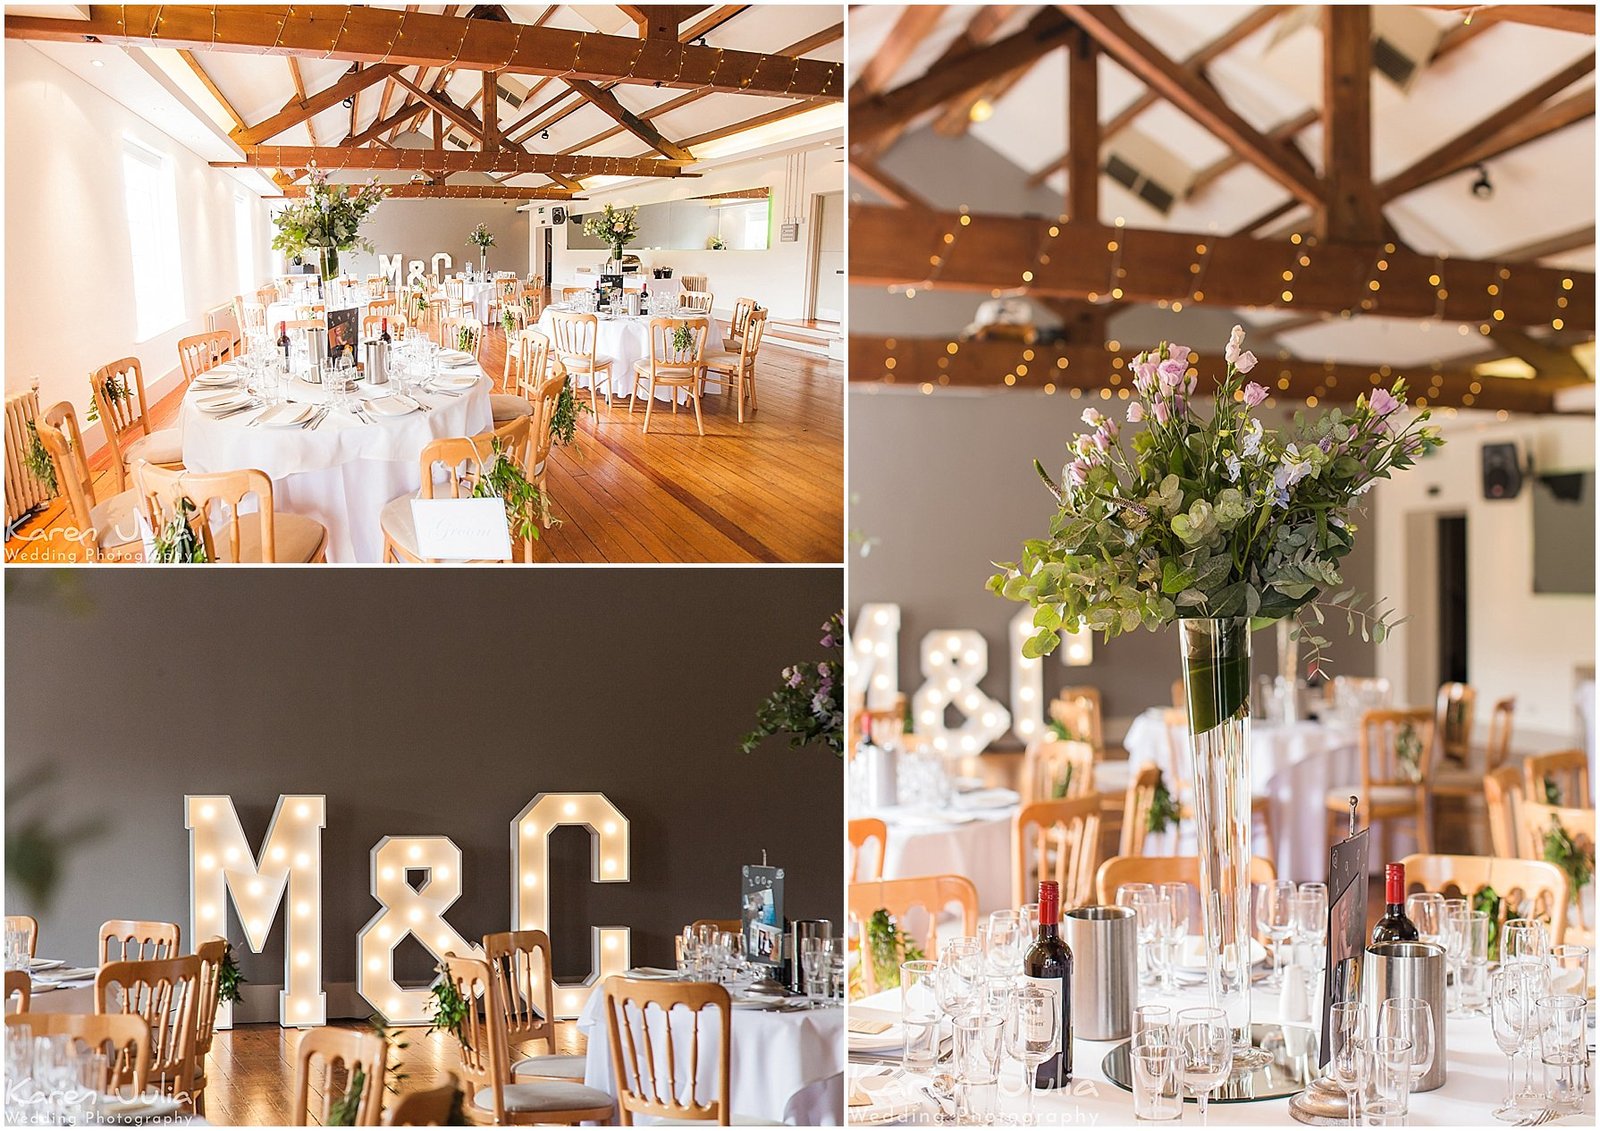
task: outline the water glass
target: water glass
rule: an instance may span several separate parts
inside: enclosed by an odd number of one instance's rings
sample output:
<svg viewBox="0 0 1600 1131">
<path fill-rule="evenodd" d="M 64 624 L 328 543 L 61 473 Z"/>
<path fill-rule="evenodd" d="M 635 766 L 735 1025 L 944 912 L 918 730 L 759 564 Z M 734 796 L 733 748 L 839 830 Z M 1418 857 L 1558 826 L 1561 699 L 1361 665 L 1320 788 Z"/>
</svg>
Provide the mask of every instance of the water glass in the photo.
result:
<svg viewBox="0 0 1600 1131">
<path fill-rule="evenodd" d="M 1490 967 L 1486 958 L 1466 958 L 1457 971 L 1457 1000 L 1461 1014 L 1465 1016 L 1485 1016 L 1487 1007 Z"/>
<path fill-rule="evenodd" d="M 1134 1113 L 1137 1121 L 1169 1121 L 1181 1118 L 1183 1100 L 1180 1085 L 1180 1065 L 1184 1057 L 1179 1048 L 1171 1043 L 1155 1043 L 1140 1045 L 1136 1043 L 1129 1051 L 1133 1089 Z"/>
<path fill-rule="evenodd" d="M 806 996 L 813 1000 L 820 1000 L 829 996 L 830 969 L 834 952 L 834 942 L 833 938 L 807 937 L 800 940 L 802 972 Z"/>
<path fill-rule="evenodd" d="M 847 979 L 846 974 L 846 957 L 843 946 L 838 946 L 830 957 L 829 966 L 829 996 L 834 1000 L 842 1003 L 845 999 Z"/>
<path fill-rule="evenodd" d="M 953 1066 L 955 1076 L 958 1119 L 964 1123 L 982 1125 L 993 1123 L 997 1108 L 999 1068 L 1003 1056 L 1004 1015 L 972 1014 L 955 1019 Z"/>
<path fill-rule="evenodd" d="M 1328 923 L 1328 890 L 1326 884 L 1319 882 L 1308 882 L 1300 885 L 1293 902 L 1295 938 L 1309 948 L 1308 965 L 1314 969 L 1320 969 L 1322 965 L 1321 949 L 1325 943 Z"/>
<path fill-rule="evenodd" d="M 936 989 L 938 963 L 927 960 L 913 960 L 900 964 L 900 983 L 903 1027 L 905 1038 L 902 1057 L 902 1068 L 908 1072 L 929 1072 L 936 1066 L 941 1015 Z"/>
<path fill-rule="evenodd" d="M 1136 921 L 1137 941 L 1137 954 L 1140 984 L 1154 984 L 1154 970 L 1149 954 L 1154 923 L 1150 921 L 1149 914 L 1141 908 L 1152 906 L 1156 897 L 1154 886 L 1147 883 L 1131 883 L 1121 885 L 1117 888 L 1115 899 L 1117 905 L 1132 908 L 1138 913 Z"/>
<path fill-rule="evenodd" d="M 1132 1030 L 1132 1043 L 1135 1048 L 1145 1045 L 1163 1045 L 1173 1043 L 1173 1012 L 1171 1008 L 1163 1005 L 1142 1005 L 1135 1008 Z"/>
<path fill-rule="evenodd" d="M 1539 998 L 1536 1003 L 1539 1016 L 1539 1051 L 1544 1070 L 1545 1095 L 1552 1106 L 1570 1111 L 1577 1111 L 1585 1093 L 1584 1081 L 1586 1061 L 1586 997 L 1576 994 L 1558 994 Z"/>
<path fill-rule="evenodd" d="M 1282 983 L 1282 947 L 1292 934 L 1294 922 L 1292 902 L 1299 890 L 1294 881 L 1282 880 L 1255 884 L 1255 916 L 1257 928 L 1272 942 L 1273 956 L 1272 970 L 1263 985 L 1270 988 L 1280 987 Z"/>
<path fill-rule="evenodd" d="M 1553 993 L 1586 995 L 1589 984 L 1589 964 L 1590 950 L 1586 946 L 1571 944 L 1551 947 L 1549 960 L 1551 969 L 1550 983 Z"/>
<path fill-rule="evenodd" d="M 1015 980 L 1013 976 L 990 975 L 985 976 L 982 981 L 980 1007 L 983 1015 L 1004 1018 L 1007 1012 L 1010 998 L 1014 988 Z"/>
<path fill-rule="evenodd" d="M 63 1099 L 64 1114 L 71 1125 L 81 1125 L 99 1122 L 99 1111 L 102 1092 L 108 1079 L 108 1058 L 104 1052 L 94 1049 L 85 1048 L 74 1050 L 74 1079 Z"/>
<path fill-rule="evenodd" d="M 1165 917 L 1159 921 L 1158 936 L 1163 990 L 1168 993 L 1174 992 L 1173 971 L 1182 956 L 1182 947 L 1189 929 L 1192 886 L 1183 882 L 1162 883 L 1158 889 L 1165 902 Z"/>
<path fill-rule="evenodd" d="M 1402 1037 L 1381 1035 L 1373 1040 L 1371 1057 L 1372 1089 L 1364 1104 L 1366 1120 L 1369 1126 L 1403 1126 L 1408 1113 L 1409 1099 L 1415 1078 L 1413 1073 L 1414 1057 L 1410 1041 Z"/>
<path fill-rule="evenodd" d="M 1501 961 L 1507 964 L 1525 963 L 1542 965 L 1547 959 L 1549 948 L 1548 932 L 1544 924 L 1538 920 L 1526 918 L 1506 920 L 1501 937 Z"/>
<path fill-rule="evenodd" d="M 28 968 L 27 931 L 21 926 L 8 924 L 5 929 L 5 970 L 24 970 Z"/>
<path fill-rule="evenodd" d="M 1009 910 L 991 912 L 987 923 L 985 961 L 990 974 L 1010 976 L 1019 971 L 1025 941 L 1023 916 L 1018 912 Z"/>
<path fill-rule="evenodd" d="M 1417 929 L 1421 942 L 1435 944 L 1440 942 L 1445 929 L 1445 897 L 1440 893 L 1418 892 L 1407 896 L 1405 903 L 1405 913 Z"/>
<path fill-rule="evenodd" d="M 979 1009 L 984 973 L 984 962 L 976 938 L 964 937 L 949 941 L 940 948 L 935 985 L 935 991 L 941 1011 L 947 1016 L 954 1018 L 964 1016 Z"/>
<path fill-rule="evenodd" d="M 1412 1089 L 1431 1069 L 1438 1051 L 1432 1009 L 1426 1002 L 1416 998 L 1395 998 L 1384 999 L 1379 1008 L 1375 1036 L 1396 1038 L 1408 1042 L 1410 1048 L 1411 1064 L 1410 1068 Z"/>
</svg>

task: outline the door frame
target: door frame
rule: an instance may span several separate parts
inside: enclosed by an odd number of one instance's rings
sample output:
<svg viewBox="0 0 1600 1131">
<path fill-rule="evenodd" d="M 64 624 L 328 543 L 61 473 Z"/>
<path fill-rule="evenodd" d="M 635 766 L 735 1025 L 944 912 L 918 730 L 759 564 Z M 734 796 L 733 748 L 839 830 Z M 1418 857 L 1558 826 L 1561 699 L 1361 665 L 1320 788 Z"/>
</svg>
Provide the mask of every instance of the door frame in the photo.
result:
<svg viewBox="0 0 1600 1131">
<path fill-rule="evenodd" d="M 825 198 L 835 195 L 840 196 L 840 205 L 843 206 L 843 189 L 811 194 L 811 232 L 808 244 L 807 287 L 804 308 L 806 320 L 817 322 L 817 302 L 820 278 L 820 261 Z"/>
</svg>

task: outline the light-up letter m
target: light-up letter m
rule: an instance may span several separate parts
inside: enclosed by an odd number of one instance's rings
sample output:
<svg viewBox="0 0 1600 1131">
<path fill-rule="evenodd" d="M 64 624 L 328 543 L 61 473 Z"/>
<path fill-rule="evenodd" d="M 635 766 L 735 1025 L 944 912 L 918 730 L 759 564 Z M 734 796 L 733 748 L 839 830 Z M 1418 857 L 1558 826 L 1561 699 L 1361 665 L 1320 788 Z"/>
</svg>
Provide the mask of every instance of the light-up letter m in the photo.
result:
<svg viewBox="0 0 1600 1131">
<path fill-rule="evenodd" d="M 280 905 L 287 903 L 285 946 L 285 986 L 279 997 L 280 1026 L 289 1027 L 319 1026 L 326 1023 L 326 996 L 322 988 L 321 832 L 326 823 L 326 801 L 323 795 L 280 795 L 259 856 L 252 854 L 230 796 L 190 796 L 185 797 L 185 823 L 190 832 L 191 880 L 191 938 L 197 942 L 213 936 L 226 937 L 227 901 L 232 900 L 252 952 L 261 953 Z M 231 1007 L 227 1002 L 219 1003 L 217 1028 L 231 1026 Z"/>
</svg>

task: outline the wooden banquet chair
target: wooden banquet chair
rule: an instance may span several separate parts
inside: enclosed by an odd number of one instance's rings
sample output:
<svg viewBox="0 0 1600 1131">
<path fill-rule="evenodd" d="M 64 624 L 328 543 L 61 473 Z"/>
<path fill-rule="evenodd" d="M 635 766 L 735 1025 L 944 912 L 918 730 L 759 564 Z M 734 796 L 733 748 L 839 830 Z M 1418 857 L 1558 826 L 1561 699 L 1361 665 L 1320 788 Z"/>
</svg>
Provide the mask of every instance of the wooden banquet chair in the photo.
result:
<svg viewBox="0 0 1600 1131">
<path fill-rule="evenodd" d="M 256 301 L 245 301 L 241 296 L 236 302 L 235 312 L 240 342 L 246 340 L 251 332 L 262 333 L 267 330 L 266 304 Z"/>
<path fill-rule="evenodd" d="M 704 292 L 709 290 L 709 276 L 701 274 L 686 274 L 679 276 L 680 292 L 687 291 Z"/>
<path fill-rule="evenodd" d="M 1096 759 L 1102 756 L 1104 751 L 1101 696 L 1099 689 L 1091 686 L 1063 687 L 1049 707 L 1050 718 L 1064 728 L 1072 739 L 1087 743 L 1094 752 Z"/>
<path fill-rule="evenodd" d="M 458 1037 L 460 1069 L 468 1095 L 467 1110 L 476 1122 L 492 1122 L 496 1125 L 545 1123 L 562 1124 L 609 1120 L 616 1107 L 611 1097 L 602 1091 L 569 1081 L 511 1082 L 505 1025 L 505 1010 L 499 999 L 498 985 L 487 961 L 450 954 L 443 959 L 443 976 L 450 979 L 467 1006 Z"/>
<path fill-rule="evenodd" d="M 761 309 L 747 314 L 737 352 L 725 350 L 711 351 L 706 354 L 705 371 L 708 377 L 713 374 L 717 375 L 719 387 L 725 392 L 729 382 L 735 387 L 738 423 L 744 423 L 747 390 L 751 415 L 757 411 L 756 382 L 756 360 L 764 335 L 768 313 Z"/>
<path fill-rule="evenodd" d="M 732 342 L 738 342 L 742 340 L 750 315 L 760 308 L 758 303 L 753 298 L 741 297 L 736 300 L 729 326 L 729 330 L 726 340 Z"/>
<path fill-rule="evenodd" d="M 193 1109 L 197 1115 L 204 1116 L 206 1090 L 208 1085 L 207 1066 L 215 1035 L 217 1013 L 220 1003 L 221 975 L 228 948 L 227 940 L 213 936 L 201 943 L 196 949 L 195 956 L 199 959 L 201 970 L 197 990 L 194 1077 L 189 1090 L 193 1098 Z"/>
<path fill-rule="evenodd" d="M 1143 855 L 1145 843 L 1148 835 L 1148 823 L 1161 773 L 1160 768 L 1152 764 L 1144 764 L 1132 776 L 1126 791 L 1119 840 L 1118 855 L 1126 857 Z"/>
<path fill-rule="evenodd" d="M 181 929 L 176 923 L 136 920 L 111 920 L 103 923 L 99 931 L 98 953 L 100 964 L 122 961 L 157 960 L 177 957 L 180 953 Z"/>
<path fill-rule="evenodd" d="M 407 327 L 406 320 L 397 314 L 369 314 L 362 319 L 362 337 L 364 341 L 377 340 L 382 332 L 384 321 L 387 320 L 391 339 L 396 342 L 403 338 Z"/>
<path fill-rule="evenodd" d="M 399 315 L 399 300 L 394 297 L 384 297 L 371 300 L 367 305 L 367 317 L 389 318 L 392 323 Z"/>
<path fill-rule="evenodd" d="M 686 289 L 680 292 L 678 300 L 678 307 L 679 311 L 701 314 L 709 318 L 713 314 L 714 295 L 702 288 L 700 289 Z"/>
<path fill-rule="evenodd" d="M 5 970 L 4 991 L 5 1013 L 9 1015 L 14 1013 L 25 1014 L 30 1011 L 32 992 L 31 976 L 25 971 L 19 970 Z M 13 1008 L 13 997 L 17 998 L 17 1006 Z"/>
<path fill-rule="evenodd" d="M 978 919 L 978 899 L 975 885 L 966 877 L 946 874 L 855 882 L 847 886 L 847 912 L 861 938 L 863 954 L 867 927 L 874 913 L 883 909 L 905 932 L 914 925 L 907 922 L 908 913 L 920 908 L 926 921 L 925 928 L 914 941 L 930 961 L 938 957 L 937 919 L 953 904 L 960 909 L 963 936 L 976 936 Z M 875 977 L 869 961 L 862 965 L 863 986 L 868 994 L 875 992 Z"/>
<path fill-rule="evenodd" d="M 390 1126 L 456 1126 L 456 1105 L 461 1093 L 459 1081 L 453 1073 L 445 1072 L 443 1082 L 432 1088 L 405 1092 L 390 1106 L 384 1117 L 384 1124 Z"/>
<path fill-rule="evenodd" d="M 23 914 L 5 915 L 5 927 L 8 933 L 14 930 L 22 932 L 25 942 L 29 959 L 37 956 L 38 923 L 36 918 L 30 915 Z"/>
<path fill-rule="evenodd" d="M 1412 854 L 1400 861 L 1405 868 L 1408 892 L 1425 891 L 1467 898 L 1471 907 L 1476 894 L 1491 887 L 1500 900 L 1500 926 L 1509 918 L 1526 917 L 1541 919 L 1548 924 L 1552 945 L 1561 945 L 1566 934 L 1570 884 L 1560 868 L 1540 860 L 1459 855 Z"/>
<path fill-rule="evenodd" d="M 523 330 L 508 350 L 503 378 L 505 393 L 491 393 L 490 400 L 494 423 L 498 425 L 525 415 L 533 417 L 537 392 L 551 363 L 551 344 L 549 338 L 537 330 Z"/>
<path fill-rule="evenodd" d="M 884 861 L 886 857 L 888 830 L 886 823 L 878 818 L 851 818 L 847 824 L 847 833 L 851 851 L 849 866 L 849 883 L 881 880 Z M 867 846 L 876 843 L 876 854 L 869 869 L 863 863 Z"/>
<path fill-rule="evenodd" d="M 508 310 L 522 310 L 518 300 L 521 284 L 519 276 L 512 274 L 498 274 L 494 276 L 490 304 L 490 316 L 497 320 Z"/>
<path fill-rule="evenodd" d="M 1358 797 L 1358 819 L 1365 825 L 1383 824 L 1378 842 L 1380 859 L 1390 859 L 1388 846 L 1394 824 L 1408 819 L 1414 828 L 1417 846 L 1425 854 L 1433 851 L 1428 781 L 1433 747 L 1434 711 L 1426 709 L 1366 710 L 1361 717 L 1358 734 L 1361 779 L 1358 785 L 1345 784 L 1332 788 L 1325 793 L 1326 831 L 1331 844 L 1349 822 L 1349 798 Z M 1399 760 L 1399 743 L 1409 730 L 1418 747 L 1415 779 L 1409 776 Z"/>
<path fill-rule="evenodd" d="M 403 495 L 385 504 L 380 514 L 380 525 L 384 533 L 383 562 L 428 562 L 418 551 L 411 501 L 415 498 L 470 498 L 486 467 L 494 459 L 496 445 L 528 475 L 531 469 L 532 437 L 532 416 L 523 416 L 472 437 L 448 437 L 431 441 L 421 451 L 420 491 L 415 495 Z M 437 465 L 443 465 L 445 476 L 443 482 L 436 482 L 434 476 Z M 524 546 L 524 559 L 531 559 L 531 546 Z M 513 529 L 513 553 L 519 539 Z"/>
<path fill-rule="evenodd" d="M 1095 895 L 1098 903 L 1113 904 L 1117 890 L 1122 884 L 1145 883 L 1185 882 L 1199 888 L 1199 865 L 1196 857 L 1115 856 L 1100 864 L 1095 880 Z M 1276 868 L 1271 860 L 1261 856 L 1252 856 L 1249 865 L 1249 881 L 1252 885 L 1277 880 Z"/>
<path fill-rule="evenodd" d="M 1484 776 L 1482 783 L 1491 851 L 1492 856 L 1513 857 L 1519 855 L 1520 843 L 1517 834 L 1519 810 L 1523 800 L 1521 767 L 1503 766 Z"/>
<path fill-rule="evenodd" d="M 1527 756 L 1522 762 L 1525 801 L 1546 802 L 1547 786 L 1554 788 L 1557 803 L 1575 808 L 1592 808 L 1594 804 L 1590 781 L 1588 756 L 1583 750 L 1568 750 L 1551 753 Z"/>
<path fill-rule="evenodd" d="M 136 357 L 127 357 L 100 367 L 90 376 L 92 395 L 110 450 L 110 459 L 119 493 L 130 486 L 130 475 L 134 463 L 142 459 L 163 468 L 178 469 L 182 467 L 182 435 L 178 429 L 151 429 L 141 365 Z"/>
<path fill-rule="evenodd" d="M 1447 766 L 1467 767 L 1471 759 L 1471 737 L 1475 719 L 1476 689 L 1466 683 L 1456 682 L 1444 682 L 1437 693 L 1434 717 L 1434 749 L 1431 764 L 1436 768 Z"/>
<path fill-rule="evenodd" d="M 1451 799 L 1460 801 L 1471 814 L 1488 802 L 1485 780 L 1503 765 L 1509 754 L 1516 699 L 1508 697 L 1494 703 L 1489 723 L 1487 741 L 1482 749 L 1473 748 L 1467 752 L 1465 764 L 1435 762 L 1428 777 L 1431 800 Z M 1476 847 L 1481 840 L 1482 829 L 1475 820 L 1469 820 L 1470 834 Z M 1492 815 L 1489 819 L 1492 851 L 1493 819 Z"/>
<path fill-rule="evenodd" d="M 180 365 L 185 386 L 191 384 L 195 377 L 213 368 L 226 357 L 231 356 L 233 345 L 232 336 L 226 331 L 215 331 L 182 338 L 178 343 Z"/>
<path fill-rule="evenodd" d="M 387 275 L 379 274 L 370 274 L 365 277 L 364 283 L 369 295 L 381 299 L 389 294 L 389 279 Z"/>
<path fill-rule="evenodd" d="M 510 1064 L 510 1075 L 514 1080 L 523 1077 L 580 1080 L 584 1079 L 586 1056 L 557 1053 L 554 1014 L 554 992 L 550 941 L 545 931 L 525 930 L 491 933 L 483 938 L 484 957 L 494 978 L 505 1024 L 508 1058 L 516 1047 L 536 1040 L 546 1040 L 550 1053 L 523 1057 Z"/>
<path fill-rule="evenodd" d="M 1030 745 L 1024 753 L 1019 783 L 1023 803 L 1040 802 L 1094 794 L 1094 751 L 1086 742 L 1046 739 Z"/>
<path fill-rule="evenodd" d="M 1093 903 L 1093 883 L 1099 861 L 1101 805 L 1098 794 L 1024 803 L 1012 820 L 1012 907 L 1029 903 L 1041 880 L 1054 879 L 1060 886 L 1061 907 L 1066 910 Z"/>
<path fill-rule="evenodd" d="M 1558 831 L 1575 844 L 1579 850 L 1593 853 L 1596 827 L 1594 809 L 1548 805 L 1525 797 L 1518 810 L 1518 823 L 1521 846 L 1520 856 L 1531 861 L 1547 861 L 1546 844 L 1551 831 Z M 1583 904 L 1581 897 L 1573 902 L 1575 923 L 1568 923 L 1569 928 L 1583 933 L 1582 942 L 1593 943 L 1592 930 L 1585 918 Z"/>
<path fill-rule="evenodd" d="M 152 531 L 160 532 L 177 511 L 180 499 L 188 503 L 190 526 L 196 530 L 211 563 L 310 563 L 326 561 L 327 531 L 323 525 L 304 516 L 274 509 L 272 480 L 262 470 L 246 469 L 202 474 L 162 469 L 141 463 L 136 469 L 140 504 Z M 254 495 L 259 509 L 252 513 L 240 510 L 246 498 Z"/>
<path fill-rule="evenodd" d="M 633 413 L 642 386 L 646 389 L 647 405 L 642 432 L 647 435 L 657 388 L 684 389 L 691 398 L 699 434 L 704 436 L 701 400 L 705 375 L 705 348 L 709 327 L 705 318 L 652 318 L 649 323 L 650 349 L 648 357 L 635 363 L 633 386 L 630 396 L 629 413 Z M 687 349 L 679 349 L 674 340 L 680 329 L 687 329 L 691 343 Z M 674 394 L 671 400 L 672 414 L 677 415 L 678 399 Z"/>
<path fill-rule="evenodd" d="M 106 1053 L 106 1068 L 99 1090 L 103 1095 L 136 1097 L 144 1093 L 147 1086 L 151 1065 L 150 1030 L 143 1018 L 133 1014 L 100 1014 L 41 1013 L 7 1017 L 6 1026 L 26 1025 L 34 1037 L 66 1036 L 87 1050 Z"/>
<path fill-rule="evenodd" d="M 275 285 L 269 285 L 256 289 L 255 300 L 265 310 L 280 299 L 280 289 Z"/>
<path fill-rule="evenodd" d="M 384 1038 L 376 1033 L 343 1028 L 319 1027 L 308 1030 L 301 1039 L 297 1051 L 291 1126 L 329 1125 L 329 1117 L 335 1104 L 345 1099 L 359 1075 L 361 1086 L 353 1126 L 375 1126 L 381 1123 L 387 1070 L 388 1046 Z M 313 1090 L 317 1096 L 318 1108 L 313 1122 L 309 1108 Z M 314 1088 L 312 1083 L 314 1062 L 321 1064 Z"/>
<path fill-rule="evenodd" d="M 62 401 L 48 409 L 36 423 L 36 430 L 55 467 L 58 485 L 66 499 L 73 526 L 88 561 L 141 560 L 143 553 L 143 542 L 137 519 L 137 492 L 131 487 L 101 501 L 97 500 L 93 474 L 87 463 L 76 414 L 70 402 Z"/>
<path fill-rule="evenodd" d="M 604 984 L 606 1022 L 621 1126 L 632 1126 L 637 1116 L 654 1123 L 701 1123 L 715 1125 L 770 1125 L 768 1121 L 733 1114 L 731 1102 L 732 1003 L 726 987 L 712 983 L 666 982 L 611 976 Z M 703 1089 L 709 1097 L 701 1101 L 702 1031 L 708 1029 L 717 1033 L 715 1073 Z M 688 1055 L 658 1055 L 657 1048 L 680 1050 L 686 1043 Z M 702 1020 L 706 1010 L 713 1014 L 708 1023 Z"/>
<path fill-rule="evenodd" d="M 618 377 L 614 358 L 596 353 L 599 321 L 595 314 L 566 311 L 552 311 L 550 329 L 553 350 L 571 375 L 587 377 L 592 410 L 598 412 L 598 386 L 602 378 L 606 385 L 606 404 L 611 405 Z"/>
<path fill-rule="evenodd" d="M 438 344 L 444 345 L 444 326 L 449 314 L 448 304 L 445 298 L 437 294 L 427 298 L 418 315 L 415 323 Z"/>
<path fill-rule="evenodd" d="M 469 353 L 475 358 L 479 357 L 484 335 L 483 323 L 472 315 L 452 315 L 445 319 L 441 342 L 446 348 Z"/>
<path fill-rule="evenodd" d="M 129 1014 L 143 1018 L 149 1033 L 151 1084 L 164 1095 L 183 1096 L 194 1079 L 195 1019 L 200 973 L 200 959 L 194 955 L 161 959 L 105 962 L 99 969 L 94 984 L 96 1014 Z"/>
<path fill-rule="evenodd" d="M 453 317 L 464 316 L 467 312 L 467 305 L 465 295 L 465 280 L 451 277 L 443 280 L 443 292 L 445 304 L 445 313 L 447 317 Z"/>
</svg>

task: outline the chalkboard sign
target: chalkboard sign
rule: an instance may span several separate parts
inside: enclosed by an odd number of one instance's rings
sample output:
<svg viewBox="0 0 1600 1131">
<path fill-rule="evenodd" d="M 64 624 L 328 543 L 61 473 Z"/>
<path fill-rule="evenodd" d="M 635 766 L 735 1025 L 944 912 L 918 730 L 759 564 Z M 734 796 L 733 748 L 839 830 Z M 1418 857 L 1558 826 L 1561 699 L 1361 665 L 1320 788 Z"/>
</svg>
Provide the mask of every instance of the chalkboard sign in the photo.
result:
<svg viewBox="0 0 1600 1131">
<path fill-rule="evenodd" d="M 336 361 L 341 355 L 348 354 L 351 358 L 355 358 L 359 343 L 361 308 L 351 307 L 327 312 L 328 336 L 328 361 Z"/>
<path fill-rule="evenodd" d="M 741 920 L 745 950 L 748 960 L 779 968 L 783 962 L 784 913 L 783 908 L 784 872 L 782 868 L 752 865 L 745 865 L 742 873 Z"/>
<path fill-rule="evenodd" d="M 1367 871 L 1369 830 L 1361 829 L 1331 846 L 1328 869 L 1329 915 L 1319 1065 L 1326 1065 L 1330 1054 L 1330 1019 L 1332 1004 L 1361 1000 L 1361 966 L 1367 942 Z"/>
</svg>

